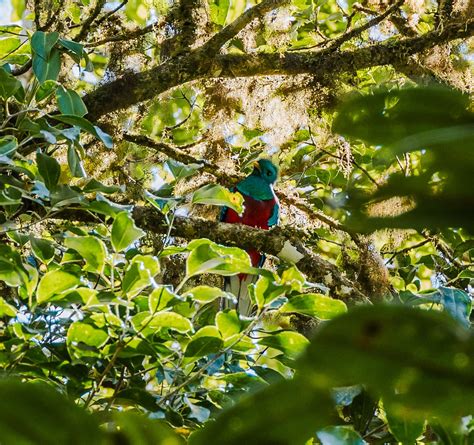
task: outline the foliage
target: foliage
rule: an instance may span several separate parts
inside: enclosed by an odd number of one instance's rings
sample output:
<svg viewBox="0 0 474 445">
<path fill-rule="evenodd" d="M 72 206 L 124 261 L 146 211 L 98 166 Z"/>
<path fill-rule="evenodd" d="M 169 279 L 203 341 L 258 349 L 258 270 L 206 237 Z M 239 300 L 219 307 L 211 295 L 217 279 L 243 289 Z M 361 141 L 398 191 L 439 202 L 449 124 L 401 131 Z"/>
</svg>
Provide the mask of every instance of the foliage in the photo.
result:
<svg viewBox="0 0 474 445">
<path fill-rule="evenodd" d="M 139 97 L 141 88 L 156 88 L 152 81 L 137 87 L 134 75 L 172 60 L 179 69 L 198 44 L 249 12 L 254 3 L 237 0 L 209 0 L 209 23 L 190 26 L 185 3 L 142 0 L 123 2 L 56 1 L 24 2 L 11 0 L 12 24 L 0 25 L 0 442 L 7 444 L 63 443 L 132 444 L 260 444 L 473 443 L 474 437 L 473 339 L 471 325 L 474 242 L 472 230 L 473 112 L 469 96 L 453 88 L 418 85 L 395 68 L 380 64 L 319 84 L 309 76 L 292 75 L 285 79 L 234 79 L 233 74 L 210 71 L 199 80 L 181 85 L 134 107 L 97 120 L 90 112 L 92 93 L 116 78 L 127 78 L 129 89 L 116 93 Z M 294 0 L 253 21 L 250 30 L 234 34 L 219 51 L 222 56 L 292 54 L 357 50 L 377 41 L 399 41 L 404 18 L 415 20 L 410 4 L 393 11 L 393 20 L 382 27 L 383 11 L 352 2 Z M 243 210 L 243 197 L 228 189 L 262 156 L 271 157 L 280 167 L 279 187 L 283 227 L 272 232 L 301 248 L 303 259 L 294 265 L 276 257 L 261 268 L 252 267 L 249 255 L 237 241 L 228 246 L 200 234 L 203 218 L 216 219 L 215 205 Z M 248 289 L 256 310 L 249 318 L 230 308 L 239 296 L 223 290 L 223 278 L 242 273 L 254 278 Z M 442 29 L 431 2 L 426 2 L 414 33 Z M 470 62 L 468 42 L 452 47 L 451 64 L 462 72 Z M 325 269 L 317 283 L 298 269 L 306 261 Z M 353 288 L 376 304 L 365 305 L 346 298 Z M 137 209 L 152 208 L 157 221 L 139 221 Z M 260 241 L 258 232 L 244 231 L 243 247 Z M 150 138 L 154 144 L 130 143 L 130 133 Z M 353 287 L 332 283 L 335 270 Z M 367 32 L 365 23 L 377 19 Z"/>
</svg>

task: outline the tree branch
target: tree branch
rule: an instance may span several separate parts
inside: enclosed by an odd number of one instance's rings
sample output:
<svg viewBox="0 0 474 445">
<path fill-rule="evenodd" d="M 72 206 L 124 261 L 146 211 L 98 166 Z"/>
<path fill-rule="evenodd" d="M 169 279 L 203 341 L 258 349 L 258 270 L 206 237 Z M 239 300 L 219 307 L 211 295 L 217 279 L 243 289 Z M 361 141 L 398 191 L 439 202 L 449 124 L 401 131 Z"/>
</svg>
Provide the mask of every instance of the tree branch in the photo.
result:
<svg viewBox="0 0 474 445">
<path fill-rule="evenodd" d="M 240 55 L 236 54 L 218 55 L 214 58 L 209 58 L 200 48 L 187 54 L 175 57 L 156 67 L 140 73 L 128 73 L 116 80 L 100 87 L 83 98 L 89 112 L 88 119 L 95 121 L 105 114 L 129 107 L 138 103 L 152 98 L 175 86 L 204 77 L 244 77 L 268 75 L 292 75 L 308 73 L 317 78 L 333 77 L 341 74 L 375 66 L 393 64 L 401 64 L 407 57 L 451 40 L 469 37 L 474 34 L 474 18 L 464 23 L 452 23 L 443 28 L 417 37 L 403 39 L 396 42 L 392 41 L 350 51 L 327 53 L 323 50 L 293 53 L 269 53 Z"/>
<path fill-rule="evenodd" d="M 92 11 L 88 17 L 85 21 L 79 33 L 73 40 L 79 42 L 83 40 L 90 32 L 90 28 L 100 13 L 106 2 L 106 0 L 97 0 L 96 4 Z"/>
<path fill-rule="evenodd" d="M 221 49 L 224 44 L 233 38 L 253 20 L 256 18 L 260 17 L 284 4 L 289 3 L 289 0 L 263 0 L 262 2 L 247 10 L 231 23 L 225 27 L 219 32 L 212 37 L 203 45 L 201 49 L 208 57 L 212 57 Z"/>
<path fill-rule="evenodd" d="M 107 43 L 117 42 L 122 41 L 126 41 L 140 37 L 148 33 L 153 31 L 155 28 L 159 27 L 163 24 L 161 21 L 157 21 L 150 24 L 143 28 L 140 28 L 128 31 L 125 33 L 108 37 L 89 43 L 84 45 L 89 48 L 103 45 Z"/>
<path fill-rule="evenodd" d="M 215 164 L 203 159 L 198 159 L 181 150 L 179 147 L 175 147 L 171 145 L 153 140 L 145 136 L 123 133 L 123 139 L 127 141 L 150 148 L 164 154 L 168 157 L 184 164 L 197 164 L 201 165 L 201 169 L 217 178 L 221 182 L 226 185 L 234 184 L 245 177 L 244 175 L 230 172 L 221 168 Z M 286 195 L 284 192 L 277 187 L 276 190 L 278 196 L 282 202 L 295 207 L 307 214 L 312 219 L 317 219 L 332 228 L 349 234 L 354 241 L 358 244 L 359 240 L 356 234 L 351 231 L 346 227 L 323 213 L 313 208 L 307 203 L 303 199 Z"/>
<path fill-rule="evenodd" d="M 376 25 L 380 23 L 386 18 L 398 10 L 403 4 L 406 0 L 398 0 L 382 14 L 378 15 L 360 26 L 354 29 L 350 30 L 338 37 L 330 41 L 328 45 L 324 51 L 330 52 L 334 51 L 338 48 L 345 42 L 359 35 L 363 32 Z"/>
<path fill-rule="evenodd" d="M 268 231 L 239 224 L 231 224 L 208 220 L 196 217 L 184 217 L 176 216 L 171 231 L 172 236 L 187 239 L 206 238 L 220 244 L 235 246 L 245 249 L 255 249 L 273 256 L 295 263 L 311 282 L 322 283 L 330 289 L 331 296 L 353 303 L 368 301 L 367 297 L 358 289 L 357 285 L 344 276 L 335 265 L 323 259 L 310 250 L 306 248 L 298 237 L 293 235 L 291 228 L 277 227 Z M 135 206 L 132 215 L 137 226 L 146 231 L 165 235 L 169 229 L 164 216 L 151 207 Z M 86 211 L 65 209 L 51 215 L 51 219 L 97 223 L 97 218 Z"/>
</svg>

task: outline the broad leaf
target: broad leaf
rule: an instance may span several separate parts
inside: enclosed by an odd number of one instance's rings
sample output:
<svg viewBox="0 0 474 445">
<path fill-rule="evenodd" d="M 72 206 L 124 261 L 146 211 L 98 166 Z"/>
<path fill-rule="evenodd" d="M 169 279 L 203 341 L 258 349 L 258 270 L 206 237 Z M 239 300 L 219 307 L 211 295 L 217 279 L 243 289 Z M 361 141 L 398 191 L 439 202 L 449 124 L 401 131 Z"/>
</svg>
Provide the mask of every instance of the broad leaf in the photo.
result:
<svg viewBox="0 0 474 445">
<path fill-rule="evenodd" d="M 79 95 L 76 91 L 59 86 L 56 91 L 56 97 L 60 111 L 66 115 L 73 115 L 77 116 L 82 117 L 87 113 L 87 109 L 84 103 Z"/>
<path fill-rule="evenodd" d="M 359 384 L 366 384 L 369 389 L 384 397 L 384 403 L 399 419 L 408 416 L 410 420 L 423 420 L 428 415 L 438 416 L 454 422 L 461 416 L 474 411 L 474 384 L 472 380 L 474 373 L 474 363 L 471 358 L 474 352 L 474 341 L 466 330 L 450 317 L 435 311 L 427 311 L 399 306 L 381 306 L 365 307 L 361 306 L 323 325 L 299 361 L 300 372 L 333 387 Z M 339 366 L 344 362 L 351 366 Z"/>
<path fill-rule="evenodd" d="M 0 383 L 0 427 L 3 444 L 42 444 L 47 445 L 88 443 L 90 445 L 102 445 L 104 438 L 97 421 L 84 410 L 62 395 L 51 386 L 40 382 L 30 383 L 22 382 L 18 380 L 2 379 Z"/>
<path fill-rule="evenodd" d="M 128 212 L 120 212 L 115 218 L 112 228 L 111 240 L 113 248 L 118 252 L 126 249 L 137 240 L 145 235 L 144 231 L 136 227 L 134 221 Z"/>
<path fill-rule="evenodd" d="M 317 389 L 311 383 L 300 379 L 287 381 L 281 381 L 241 399 L 237 404 L 221 412 L 214 421 L 207 422 L 203 428 L 195 432 L 189 439 L 189 445 L 206 445 L 210 444 L 229 445 L 296 445 L 301 444 L 313 436 L 315 431 L 329 423 L 332 413 L 332 402 L 327 392 Z"/>
<path fill-rule="evenodd" d="M 105 244 L 98 238 L 91 236 L 81 236 L 77 237 L 67 237 L 64 242 L 67 247 L 75 250 L 86 260 L 86 270 L 94 272 L 102 273 L 105 263 L 107 252 Z"/>
<path fill-rule="evenodd" d="M 319 294 L 309 293 L 294 296 L 290 298 L 288 302 L 283 305 L 280 309 L 281 312 L 294 312 L 312 316 L 322 319 L 330 319 L 347 312 L 347 305 L 342 301 L 338 300 Z"/>
<path fill-rule="evenodd" d="M 225 206 L 233 209 L 239 214 L 243 212 L 243 197 L 239 192 L 235 193 L 228 190 L 228 189 L 216 184 L 208 184 L 194 192 L 191 202 L 194 204 L 207 204 Z"/>
<path fill-rule="evenodd" d="M 37 291 L 37 299 L 38 303 L 43 303 L 49 301 L 56 295 L 76 287 L 80 284 L 80 278 L 68 272 L 61 270 L 54 270 L 45 274 L 40 280 Z"/>
<path fill-rule="evenodd" d="M 92 125 L 89 121 L 82 117 L 74 115 L 68 115 L 65 114 L 61 115 L 51 115 L 50 117 L 58 121 L 71 125 L 76 126 L 84 130 L 93 135 L 98 139 L 102 141 L 107 148 L 113 148 L 113 142 L 110 136 L 106 133 L 102 131 L 99 127 Z"/>
<path fill-rule="evenodd" d="M 52 157 L 42 153 L 38 152 L 36 156 L 37 166 L 38 164 L 38 170 L 43 179 L 46 186 L 48 190 L 53 191 L 56 187 L 60 178 L 61 170 L 59 163 Z"/>
</svg>

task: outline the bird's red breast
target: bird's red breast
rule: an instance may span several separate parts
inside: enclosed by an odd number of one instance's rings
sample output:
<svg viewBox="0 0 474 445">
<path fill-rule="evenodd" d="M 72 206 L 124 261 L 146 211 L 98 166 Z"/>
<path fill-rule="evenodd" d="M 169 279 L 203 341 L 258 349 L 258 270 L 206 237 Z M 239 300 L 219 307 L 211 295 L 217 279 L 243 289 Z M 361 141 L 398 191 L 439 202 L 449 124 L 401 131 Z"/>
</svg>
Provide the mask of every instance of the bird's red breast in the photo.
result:
<svg viewBox="0 0 474 445">
<path fill-rule="evenodd" d="M 275 198 L 268 200 L 257 200 L 247 195 L 243 194 L 244 202 L 244 211 L 242 215 L 237 214 L 233 209 L 228 208 L 222 221 L 229 223 L 238 223 L 260 228 L 266 230 L 270 228 L 268 223 L 273 213 L 274 208 L 277 203 Z M 257 250 L 247 250 L 253 266 L 258 268 L 262 256 Z"/>
</svg>

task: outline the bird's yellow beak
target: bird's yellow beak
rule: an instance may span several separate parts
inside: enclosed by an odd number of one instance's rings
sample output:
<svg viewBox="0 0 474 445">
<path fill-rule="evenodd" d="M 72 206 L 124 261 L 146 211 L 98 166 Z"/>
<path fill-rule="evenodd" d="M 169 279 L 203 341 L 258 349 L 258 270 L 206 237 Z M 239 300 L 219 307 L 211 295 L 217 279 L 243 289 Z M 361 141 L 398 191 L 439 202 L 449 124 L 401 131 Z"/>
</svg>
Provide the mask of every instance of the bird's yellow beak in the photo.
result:
<svg viewBox="0 0 474 445">
<path fill-rule="evenodd" d="M 253 164 L 253 167 L 259 171 L 261 171 L 261 169 L 260 165 L 256 160 Z"/>
</svg>

